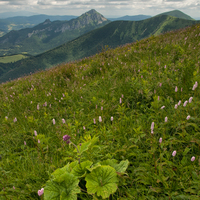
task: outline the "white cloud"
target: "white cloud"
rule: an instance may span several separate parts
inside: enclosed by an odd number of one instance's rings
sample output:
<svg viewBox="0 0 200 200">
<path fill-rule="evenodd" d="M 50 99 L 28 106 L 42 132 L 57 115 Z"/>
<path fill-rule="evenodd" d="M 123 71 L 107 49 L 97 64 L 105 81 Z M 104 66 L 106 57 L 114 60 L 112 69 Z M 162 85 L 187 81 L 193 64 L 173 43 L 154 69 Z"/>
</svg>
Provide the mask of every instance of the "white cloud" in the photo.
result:
<svg viewBox="0 0 200 200">
<path fill-rule="evenodd" d="M 0 0 L 1 10 L 0 12 L 9 11 L 16 11 L 17 9 L 33 11 L 34 12 L 50 14 L 57 14 L 64 15 L 62 14 L 75 15 L 79 15 L 93 8 L 100 12 L 104 15 L 130 15 L 140 14 L 155 15 L 164 12 L 176 9 L 180 9 L 187 14 L 191 15 L 200 16 L 200 14 L 198 15 L 200 7 L 200 0 L 120 0 L 61 0 Z"/>
</svg>

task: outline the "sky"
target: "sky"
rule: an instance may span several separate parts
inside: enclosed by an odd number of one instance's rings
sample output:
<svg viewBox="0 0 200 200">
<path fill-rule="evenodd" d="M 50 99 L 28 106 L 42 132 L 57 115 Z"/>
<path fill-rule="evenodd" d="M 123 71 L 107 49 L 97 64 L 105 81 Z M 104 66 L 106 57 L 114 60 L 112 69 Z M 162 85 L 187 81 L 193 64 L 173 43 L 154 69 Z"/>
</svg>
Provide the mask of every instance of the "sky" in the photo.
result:
<svg viewBox="0 0 200 200">
<path fill-rule="evenodd" d="M 123 1 L 115 0 L 0 0 L 0 13 L 9 12 L 18 12 L 27 11 L 39 14 L 58 15 L 72 15 L 79 16 L 84 13 L 90 10 L 90 9 L 94 9 L 106 17 L 118 17 L 128 15 L 136 15 L 140 14 L 149 15 L 153 16 L 161 13 L 173 10 L 179 10 L 194 18 L 200 17 L 200 0 L 121 0 Z"/>
</svg>

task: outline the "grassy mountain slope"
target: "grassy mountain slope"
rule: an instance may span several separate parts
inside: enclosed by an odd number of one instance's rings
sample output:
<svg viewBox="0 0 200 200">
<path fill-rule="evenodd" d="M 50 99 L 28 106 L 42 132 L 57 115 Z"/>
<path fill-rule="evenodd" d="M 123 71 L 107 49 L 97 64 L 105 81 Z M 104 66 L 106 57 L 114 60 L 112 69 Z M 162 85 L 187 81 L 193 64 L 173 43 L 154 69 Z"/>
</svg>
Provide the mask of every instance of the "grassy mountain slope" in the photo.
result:
<svg viewBox="0 0 200 200">
<path fill-rule="evenodd" d="M 172 11 L 171 11 L 159 14 L 160 15 L 167 15 L 179 18 L 189 20 L 195 20 L 188 15 L 184 13 L 179 10 L 174 10 Z"/>
<path fill-rule="evenodd" d="M 0 63 L 0 81 L 3 82 L 8 81 L 6 80 L 17 78 L 25 74 L 33 73 L 38 70 L 49 68 L 60 63 L 72 61 L 93 55 L 101 51 L 101 50 L 106 44 L 113 48 L 124 44 L 143 39 L 152 35 L 157 35 L 164 32 L 174 30 L 188 26 L 199 22 L 198 21 L 186 20 L 168 16 L 164 15 L 159 16 L 142 21 L 135 22 L 127 21 L 118 21 L 112 22 L 108 24 L 101 28 L 92 31 L 69 42 L 56 48 L 44 53 L 37 56 L 10 64 L 4 64 Z"/>
<path fill-rule="evenodd" d="M 112 163 L 110 159 L 116 159 L 118 162 L 128 160 L 129 164 L 126 174 L 117 172 L 117 190 L 109 199 L 115 200 L 166 199 L 176 199 L 199 200 L 200 196 L 199 158 L 200 158 L 199 140 L 200 124 L 199 116 L 200 110 L 200 89 L 199 84 L 200 76 L 199 72 L 200 66 L 199 62 L 200 54 L 199 48 L 200 40 L 200 24 L 194 26 L 160 35 L 156 37 L 152 36 L 144 40 L 106 51 L 92 57 L 60 66 L 4 84 L 0 84 L 0 118 L 1 122 L 0 131 L 0 200 L 12 199 L 31 200 L 42 199 L 38 195 L 38 190 L 44 188 L 44 199 L 47 199 L 48 189 L 46 181 L 51 178 L 51 173 L 67 164 L 78 160 L 75 148 L 72 143 L 68 144 L 63 140 L 63 135 L 70 135 L 71 141 L 81 149 L 91 138 L 98 137 L 96 144 L 86 146 L 85 150 L 80 159 L 81 163 L 88 160 L 92 161 L 94 169 L 88 168 L 82 177 L 79 186 L 82 191 L 71 191 L 72 187 L 66 188 L 65 176 L 57 180 L 62 187 L 58 186 L 55 179 L 51 181 L 60 189 L 56 194 L 71 194 L 78 193 L 78 200 L 101 199 L 96 195 L 88 194 L 85 188 L 87 185 L 84 181 L 84 176 L 101 165 L 103 160 L 108 160 L 104 163 Z M 66 167 L 71 178 L 80 175 Z M 109 184 L 106 192 L 112 191 Z M 105 185 L 97 183 L 99 189 Z M 104 179 L 98 175 L 100 181 Z M 116 184 L 111 183 L 114 188 Z"/>
<path fill-rule="evenodd" d="M 18 54 L 23 52 L 27 52 L 28 54 L 35 55 L 41 53 L 45 51 L 53 48 L 73 39 L 85 33 L 109 23 L 109 21 L 100 14 L 94 10 L 90 10 L 79 17 L 75 19 L 68 21 L 56 21 L 52 22 L 48 20 L 32 28 L 28 28 L 17 31 L 12 31 L 0 38 L 0 55 Z"/>
</svg>

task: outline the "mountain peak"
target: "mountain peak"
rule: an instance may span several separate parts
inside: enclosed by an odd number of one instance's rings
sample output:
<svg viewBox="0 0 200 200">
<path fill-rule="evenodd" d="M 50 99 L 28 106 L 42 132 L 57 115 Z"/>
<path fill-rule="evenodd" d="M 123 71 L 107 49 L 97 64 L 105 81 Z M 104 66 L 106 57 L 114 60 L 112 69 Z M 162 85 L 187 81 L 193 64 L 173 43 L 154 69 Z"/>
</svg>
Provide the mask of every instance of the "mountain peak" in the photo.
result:
<svg viewBox="0 0 200 200">
<path fill-rule="evenodd" d="M 46 25 L 46 24 L 50 24 L 51 23 L 50 19 L 46 19 L 43 24 Z"/>
</svg>

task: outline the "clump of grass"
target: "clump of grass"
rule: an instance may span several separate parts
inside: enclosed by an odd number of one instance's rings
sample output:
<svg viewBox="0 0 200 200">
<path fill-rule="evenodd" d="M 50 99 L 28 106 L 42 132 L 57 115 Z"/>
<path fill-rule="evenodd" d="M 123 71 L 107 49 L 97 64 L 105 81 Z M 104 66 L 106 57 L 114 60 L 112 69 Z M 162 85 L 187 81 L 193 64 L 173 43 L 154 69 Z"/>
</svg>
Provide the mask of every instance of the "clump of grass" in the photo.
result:
<svg viewBox="0 0 200 200">
<path fill-rule="evenodd" d="M 199 188 L 200 184 L 199 175 L 200 168 L 199 163 L 200 149 L 199 135 L 200 91 L 198 85 L 200 79 L 199 72 L 199 62 L 200 55 L 198 48 L 200 42 L 199 25 L 168 33 L 116 48 L 108 50 L 92 57 L 63 65 L 4 84 L 0 85 L 0 114 L 1 118 L 0 135 L 0 172 L 1 176 L 0 183 L 0 199 L 41 199 L 37 191 L 44 187 L 52 172 L 70 162 L 74 161 L 75 157 L 72 146 L 65 145 L 62 139 L 64 135 L 69 135 L 76 144 L 88 141 L 94 136 L 99 136 L 98 144 L 102 147 L 91 155 L 93 160 L 100 161 L 106 159 L 129 160 L 130 164 L 127 170 L 128 174 L 119 186 L 117 192 L 109 199 L 200 199 Z M 78 199 L 92 199 L 83 191 L 79 194 Z"/>
</svg>

